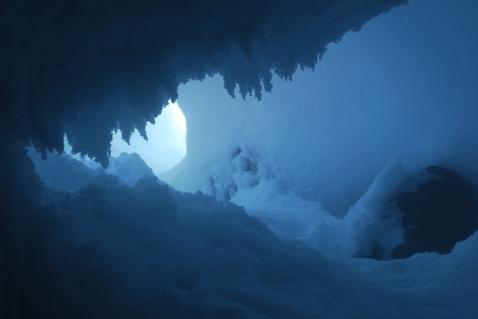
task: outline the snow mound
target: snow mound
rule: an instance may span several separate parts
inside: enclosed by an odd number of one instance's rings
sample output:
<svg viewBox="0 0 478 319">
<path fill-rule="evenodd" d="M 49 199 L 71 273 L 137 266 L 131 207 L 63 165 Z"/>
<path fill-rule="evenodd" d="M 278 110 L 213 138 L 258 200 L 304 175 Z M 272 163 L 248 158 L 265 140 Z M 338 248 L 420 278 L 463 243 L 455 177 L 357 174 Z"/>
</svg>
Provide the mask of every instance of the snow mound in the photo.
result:
<svg viewBox="0 0 478 319">
<path fill-rule="evenodd" d="M 153 177 L 154 175 L 152 170 L 137 153 L 121 153 L 119 156 L 110 158 L 109 164 L 105 172 L 117 176 L 124 182 L 129 185 L 133 185 L 140 179 L 144 177 Z"/>
<path fill-rule="evenodd" d="M 58 190 L 76 191 L 90 183 L 94 183 L 102 179 L 104 175 L 111 175 L 115 176 L 123 183 L 130 186 L 134 185 L 137 181 L 144 177 L 154 177 L 154 172 L 147 165 L 139 155 L 135 153 L 122 153 L 116 157 L 111 157 L 109 161 L 109 166 L 105 169 L 98 164 L 87 158 L 83 158 L 67 154 L 49 153 L 46 159 L 42 159 L 39 154 L 31 148 L 28 153 L 34 164 L 37 172 L 40 176 L 43 182 L 49 187 Z"/>
<path fill-rule="evenodd" d="M 478 293 L 477 277 L 478 261 L 474 253 L 478 244 L 477 235 L 458 245 L 451 255 L 421 254 L 405 260 L 379 263 L 372 260 L 331 260 L 295 241 L 281 240 L 262 222 L 231 203 L 219 202 L 211 196 L 176 192 L 153 177 L 142 178 L 131 188 L 110 175 L 100 175 L 94 183 L 86 185 L 76 192 L 61 192 L 45 189 L 36 202 L 18 202 L 19 207 L 30 206 L 10 222 L 2 242 L 6 258 L 2 260 L 2 291 L 17 291 L 0 310 L 5 317 L 34 318 L 102 318 L 109 317 L 132 318 L 331 318 L 455 318 L 474 318 L 476 307 L 473 296 Z M 391 165 L 381 178 L 387 179 L 398 166 Z"/>
</svg>

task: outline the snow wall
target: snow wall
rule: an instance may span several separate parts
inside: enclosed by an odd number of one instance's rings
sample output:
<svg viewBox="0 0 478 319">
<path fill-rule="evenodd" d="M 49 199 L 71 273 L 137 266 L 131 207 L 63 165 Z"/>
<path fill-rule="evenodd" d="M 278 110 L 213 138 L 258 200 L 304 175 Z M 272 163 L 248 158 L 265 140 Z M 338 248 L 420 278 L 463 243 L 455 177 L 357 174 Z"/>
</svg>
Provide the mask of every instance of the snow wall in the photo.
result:
<svg viewBox="0 0 478 319">
<path fill-rule="evenodd" d="M 187 156 L 178 166 L 160 176 L 178 190 L 192 192 L 199 191 L 245 207 L 247 212 L 264 220 L 276 233 L 285 237 L 304 240 L 310 245 L 328 251 L 355 254 L 362 249 L 369 250 L 370 236 L 381 237 L 380 241 L 394 245 L 401 236 L 396 226 L 399 221 L 388 220 L 384 202 L 400 184 L 425 166 L 440 165 L 452 168 L 476 184 L 478 172 L 475 164 L 478 158 L 476 126 L 478 94 L 474 87 L 478 79 L 478 66 L 475 62 L 478 51 L 478 39 L 475 35 L 478 24 L 474 18 L 478 5 L 472 1 L 464 2 L 419 0 L 395 9 L 368 22 L 360 32 L 348 32 L 340 43 L 330 44 L 314 70 L 298 70 L 289 81 L 273 77 L 273 92 L 264 94 L 260 102 L 253 97 L 233 98 L 223 89 L 222 79 L 218 76 L 180 86 L 178 101 L 188 120 Z M 342 238 L 331 244 L 328 234 L 338 234 Z M 384 219 L 371 226 L 366 220 Z M 363 231 L 369 234 L 363 239 L 357 239 Z"/>
</svg>

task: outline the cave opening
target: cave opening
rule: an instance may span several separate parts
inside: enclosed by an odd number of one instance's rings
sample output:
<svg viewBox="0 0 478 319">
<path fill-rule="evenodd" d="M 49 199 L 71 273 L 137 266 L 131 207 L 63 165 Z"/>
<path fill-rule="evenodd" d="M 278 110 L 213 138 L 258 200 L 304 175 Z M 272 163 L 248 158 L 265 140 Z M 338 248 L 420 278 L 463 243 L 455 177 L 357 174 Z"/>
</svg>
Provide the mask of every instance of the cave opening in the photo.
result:
<svg viewBox="0 0 478 319">
<path fill-rule="evenodd" d="M 124 153 L 137 153 L 153 171 L 157 176 L 173 168 L 181 162 L 187 154 L 187 122 L 184 114 L 177 102 L 170 101 L 162 110 L 160 114 L 155 118 L 154 123 L 148 123 L 146 126 L 146 140 L 137 130 L 132 133 L 128 144 L 122 137 L 120 129 L 113 132 L 113 137 L 111 143 L 111 157 L 117 157 Z"/>
<path fill-rule="evenodd" d="M 110 147 L 111 151 L 107 167 L 103 167 L 96 161 L 87 155 L 83 155 L 73 152 L 67 136 L 64 139 L 64 153 L 53 152 L 48 153 L 44 159 L 34 148 L 30 147 L 28 153 L 34 164 L 37 172 L 45 184 L 57 190 L 77 191 L 103 174 L 114 176 L 126 184 L 131 186 L 144 177 L 159 176 L 178 165 L 187 155 L 187 125 L 185 116 L 177 103 L 169 101 L 160 114 L 155 118 L 153 123 L 147 123 L 145 130 L 145 137 L 136 130 L 131 135 L 129 141 L 124 141 L 121 130 L 117 129 L 112 132 L 112 139 Z"/>
<path fill-rule="evenodd" d="M 0 156 L 0 318 L 262 318 L 438 318 L 476 318 L 478 306 L 474 301 L 478 291 L 478 143 L 477 124 L 478 40 L 476 36 L 478 1 L 418 0 L 195 1 L 123 1 L 67 3 L 6 0 L 0 11 L 0 39 L 6 50 L 0 50 L 0 136 L 3 147 Z"/>
</svg>

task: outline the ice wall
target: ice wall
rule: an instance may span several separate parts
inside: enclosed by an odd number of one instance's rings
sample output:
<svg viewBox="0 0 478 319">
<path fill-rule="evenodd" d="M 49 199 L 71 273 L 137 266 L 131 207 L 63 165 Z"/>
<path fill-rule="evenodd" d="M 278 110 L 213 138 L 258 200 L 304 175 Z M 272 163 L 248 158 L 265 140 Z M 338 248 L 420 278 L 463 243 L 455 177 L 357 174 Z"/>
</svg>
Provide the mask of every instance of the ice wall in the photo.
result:
<svg viewBox="0 0 478 319">
<path fill-rule="evenodd" d="M 273 77 L 274 90 L 259 101 L 249 97 L 244 100 L 230 98 L 222 88 L 222 80 L 218 76 L 199 82 L 190 82 L 180 87 L 179 99 L 188 120 L 188 155 L 178 167 L 161 176 L 179 190 L 195 191 L 199 190 L 244 206 L 249 212 L 262 217 L 274 228 L 283 223 L 291 227 L 285 232 L 294 237 L 308 236 L 311 228 L 326 215 L 344 216 L 369 188 L 376 176 L 390 163 L 399 158 L 403 164 L 404 178 L 427 165 L 438 164 L 453 168 L 475 183 L 478 175 L 476 167 L 478 138 L 476 128 L 478 93 L 473 89 L 478 79 L 478 39 L 475 35 L 477 2 L 471 1 L 443 1 L 419 0 L 373 19 L 359 33 L 349 32 L 340 43 L 330 45 L 314 71 L 302 70 L 295 73 L 291 82 Z"/>
</svg>

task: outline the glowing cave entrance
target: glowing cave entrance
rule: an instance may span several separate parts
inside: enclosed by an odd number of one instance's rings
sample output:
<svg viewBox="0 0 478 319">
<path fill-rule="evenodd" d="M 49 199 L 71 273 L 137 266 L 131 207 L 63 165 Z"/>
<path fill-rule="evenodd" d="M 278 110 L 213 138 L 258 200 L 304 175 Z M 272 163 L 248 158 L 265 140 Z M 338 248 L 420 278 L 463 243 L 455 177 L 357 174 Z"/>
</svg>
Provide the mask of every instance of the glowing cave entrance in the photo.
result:
<svg viewBox="0 0 478 319">
<path fill-rule="evenodd" d="M 111 143 L 111 157 L 117 157 L 122 153 L 137 153 L 152 170 L 157 175 L 158 175 L 174 167 L 186 156 L 187 152 L 186 138 L 187 130 L 186 119 L 178 104 L 171 101 L 156 118 L 154 124 L 148 123 L 146 127 L 146 131 L 148 139 L 146 140 L 135 130 L 132 135 L 129 144 L 122 139 L 120 130 L 113 131 L 113 139 Z"/>
</svg>

